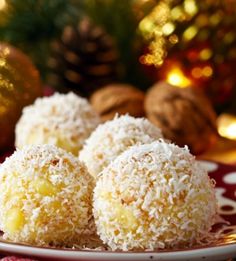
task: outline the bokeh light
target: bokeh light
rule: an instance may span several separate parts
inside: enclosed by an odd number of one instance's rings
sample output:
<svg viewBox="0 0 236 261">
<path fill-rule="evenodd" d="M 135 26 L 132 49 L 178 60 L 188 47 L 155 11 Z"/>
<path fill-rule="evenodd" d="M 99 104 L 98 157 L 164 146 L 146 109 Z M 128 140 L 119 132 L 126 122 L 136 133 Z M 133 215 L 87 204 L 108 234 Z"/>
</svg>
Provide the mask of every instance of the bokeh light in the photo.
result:
<svg viewBox="0 0 236 261">
<path fill-rule="evenodd" d="M 166 81 L 171 84 L 178 87 L 183 88 L 187 87 L 191 85 L 191 82 L 183 73 L 178 67 L 173 67 L 167 74 Z"/>
<path fill-rule="evenodd" d="M 219 116 L 217 121 L 218 129 L 219 134 L 223 137 L 230 139 L 236 140 L 236 117 L 232 115 L 224 113 Z"/>
</svg>

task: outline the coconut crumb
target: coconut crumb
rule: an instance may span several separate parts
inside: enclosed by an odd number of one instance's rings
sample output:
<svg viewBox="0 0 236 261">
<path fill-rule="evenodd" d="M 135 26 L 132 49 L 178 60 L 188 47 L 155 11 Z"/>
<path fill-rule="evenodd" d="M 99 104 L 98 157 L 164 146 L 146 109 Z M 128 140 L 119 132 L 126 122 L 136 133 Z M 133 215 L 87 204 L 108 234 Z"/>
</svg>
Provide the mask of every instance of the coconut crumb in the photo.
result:
<svg viewBox="0 0 236 261">
<path fill-rule="evenodd" d="M 78 156 L 78 151 L 83 147 L 84 142 L 101 121 L 98 116 L 86 99 L 80 97 L 71 92 L 69 94 L 63 94 L 55 93 L 53 96 L 49 97 L 38 98 L 33 105 L 28 106 L 23 109 L 23 113 L 16 126 L 16 139 L 15 143 L 16 147 L 21 148 L 26 145 L 35 144 L 52 144 L 62 148 Z"/>
<path fill-rule="evenodd" d="M 91 198 L 93 189 L 93 180 L 87 171 L 86 167 L 76 157 L 69 153 L 52 145 L 25 146 L 22 150 L 18 150 L 3 163 L 0 167 L 0 228 L 4 233 L 4 238 L 16 242 L 28 243 L 35 245 L 46 246 L 51 244 L 58 245 L 72 245 L 77 243 L 84 234 L 95 234 L 95 227 L 92 214 Z"/>
<path fill-rule="evenodd" d="M 150 144 L 134 146 L 120 155 L 106 168 L 100 174 L 94 192 L 94 215 L 98 233 L 105 244 L 106 244 L 113 250 L 124 250 L 147 249 L 151 250 L 158 249 L 171 249 L 188 247 L 200 244 L 207 239 L 211 240 L 211 235 L 210 231 L 212 226 L 217 220 L 217 203 L 214 190 L 214 185 L 207 173 L 195 160 L 194 156 L 190 154 L 187 147 L 181 148 L 172 144 L 168 144 L 163 141 L 157 141 Z"/>
<path fill-rule="evenodd" d="M 163 138 L 161 130 L 144 118 L 135 118 L 128 115 L 124 115 L 119 117 L 117 116 L 112 120 L 98 126 L 96 129 L 86 141 L 84 146 L 79 156 L 81 161 L 85 163 L 91 175 L 96 178 L 99 173 L 112 161 L 119 155 L 131 146 L 143 144 L 150 143 L 158 139 Z"/>
</svg>

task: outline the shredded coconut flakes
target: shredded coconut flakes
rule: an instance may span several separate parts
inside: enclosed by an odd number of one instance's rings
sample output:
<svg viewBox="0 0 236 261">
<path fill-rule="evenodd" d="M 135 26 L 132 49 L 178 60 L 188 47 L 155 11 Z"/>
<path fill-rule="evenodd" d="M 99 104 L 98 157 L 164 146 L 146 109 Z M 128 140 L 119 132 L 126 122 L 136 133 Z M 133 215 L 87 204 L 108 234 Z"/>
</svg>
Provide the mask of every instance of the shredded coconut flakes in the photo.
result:
<svg viewBox="0 0 236 261">
<path fill-rule="evenodd" d="M 55 93 L 53 96 L 49 97 L 38 98 L 33 105 L 28 106 L 23 109 L 23 113 L 19 121 L 16 126 L 16 147 L 21 148 L 26 145 L 35 144 L 53 144 L 77 155 L 79 150 L 83 147 L 84 142 L 95 128 L 96 128 L 100 121 L 98 116 L 86 99 L 80 97 L 71 92 L 72 93 L 64 94 Z"/>
<path fill-rule="evenodd" d="M 206 171 L 196 162 L 194 158 L 189 152 L 187 148 L 181 148 L 180 147 L 160 141 L 145 145 L 134 146 L 122 154 L 106 168 L 100 174 L 94 192 L 94 214 L 98 232 L 103 242 L 109 245 L 112 250 L 121 250 L 148 249 L 153 250 L 159 248 L 180 248 L 199 244 L 206 239 L 211 237 L 210 231 L 217 218 L 217 204 L 214 189 L 214 184 L 208 176 Z"/>
<path fill-rule="evenodd" d="M 78 243 L 85 234 L 87 235 L 95 233 L 95 228 L 92 215 L 91 199 L 93 187 L 93 180 L 87 171 L 86 167 L 81 163 L 73 155 L 51 145 L 38 145 L 26 147 L 21 150 L 17 150 L 11 157 L 7 158 L 0 168 L 0 228 L 4 233 L 4 238 L 16 242 L 23 242 L 35 245 L 72 245 Z M 17 231 L 12 231 L 6 223 L 10 219 L 15 217 L 9 214 L 12 210 L 18 213 L 23 213 L 23 224 Z"/>
<path fill-rule="evenodd" d="M 112 120 L 98 126 L 96 129 L 86 141 L 84 146 L 80 154 L 80 158 L 86 165 L 90 173 L 95 177 L 113 160 L 119 155 L 131 146 L 143 144 L 150 143 L 154 141 L 163 137 L 160 129 L 155 126 L 146 119 L 144 118 L 136 118 L 126 115 L 122 115 L 124 116 L 116 117 Z"/>
</svg>

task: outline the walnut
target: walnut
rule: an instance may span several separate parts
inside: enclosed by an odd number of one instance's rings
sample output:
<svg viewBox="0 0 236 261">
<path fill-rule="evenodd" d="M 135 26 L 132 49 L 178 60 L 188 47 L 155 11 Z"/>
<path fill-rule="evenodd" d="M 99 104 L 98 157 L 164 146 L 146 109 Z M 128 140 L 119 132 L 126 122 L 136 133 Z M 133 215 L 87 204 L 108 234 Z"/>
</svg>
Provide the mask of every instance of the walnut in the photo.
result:
<svg viewBox="0 0 236 261">
<path fill-rule="evenodd" d="M 132 116 L 136 117 L 140 117 L 144 116 L 144 109 L 143 105 L 144 101 L 144 93 L 132 86 L 127 84 L 110 84 L 95 92 L 91 97 L 90 101 L 95 110 L 100 114 L 102 121 L 105 121 L 113 118 L 116 113 L 121 114 L 125 114 L 127 113 Z"/>
<path fill-rule="evenodd" d="M 161 129 L 165 138 L 169 139 L 177 144 L 181 146 L 188 145 L 193 154 L 199 154 L 207 150 L 210 146 L 214 144 L 217 138 L 216 119 L 216 115 L 210 103 L 207 98 L 200 90 L 191 87 L 187 88 L 181 88 L 175 87 L 165 82 L 159 82 L 149 89 L 145 99 L 145 108 L 148 119 Z"/>
</svg>

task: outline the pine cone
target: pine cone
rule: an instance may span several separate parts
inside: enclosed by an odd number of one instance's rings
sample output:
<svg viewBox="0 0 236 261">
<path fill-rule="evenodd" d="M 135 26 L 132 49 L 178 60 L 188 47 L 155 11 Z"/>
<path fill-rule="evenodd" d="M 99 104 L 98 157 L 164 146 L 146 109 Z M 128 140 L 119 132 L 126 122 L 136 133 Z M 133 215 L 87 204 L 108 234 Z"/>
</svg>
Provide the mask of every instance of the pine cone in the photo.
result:
<svg viewBox="0 0 236 261">
<path fill-rule="evenodd" d="M 69 90 L 73 90 L 83 96 L 90 96 L 93 91 L 106 84 L 117 80 L 118 72 L 118 54 L 112 38 L 100 27 L 93 24 L 91 22 L 88 18 L 85 18 L 80 21 L 76 27 L 70 26 L 65 27 L 60 40 L 56 41 L 52 43 L 52 54 L 48 62 L 48 65 L 51 71 L 48 78 L 48 83 L 63 92 L 68 92 Z"/>
</svg>

